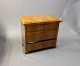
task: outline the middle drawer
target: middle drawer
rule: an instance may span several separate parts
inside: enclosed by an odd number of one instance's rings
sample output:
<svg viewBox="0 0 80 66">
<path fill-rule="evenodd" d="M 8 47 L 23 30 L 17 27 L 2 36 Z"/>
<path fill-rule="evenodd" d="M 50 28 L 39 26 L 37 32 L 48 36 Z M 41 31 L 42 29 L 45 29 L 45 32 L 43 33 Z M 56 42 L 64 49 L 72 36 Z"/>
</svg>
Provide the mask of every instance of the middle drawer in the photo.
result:
<svg viewBox="0 0 80 66">
<path fill-rule="evenodd" d="M 58 38 L 57 37 L 58 30 L 45 30 L 43 31 L 30 32 L 27 32 L 26 34 L 27 42 L 33 42 L 43 40 L 54 38 Z"/>
<path fill-rule="evenodd" d="M 27 42 L 35 42 L 36 41 L 43 40 L 43 32 L 45 31 L 37 31 L 35 32 L 27 32 L 26 34 Z"/>
</svg>

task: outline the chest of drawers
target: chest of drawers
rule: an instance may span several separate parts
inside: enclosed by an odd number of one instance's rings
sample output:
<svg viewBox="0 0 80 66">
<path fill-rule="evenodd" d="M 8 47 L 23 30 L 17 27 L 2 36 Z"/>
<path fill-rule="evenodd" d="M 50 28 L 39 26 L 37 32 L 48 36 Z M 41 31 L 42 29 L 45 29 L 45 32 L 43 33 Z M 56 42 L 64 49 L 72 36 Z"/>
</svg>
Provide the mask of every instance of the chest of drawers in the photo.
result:
<svg viewBox="0 0 80 66">
<path fill-rule="evenodd" d="M 37 50 L 51 47 L 55 47 L 56 48 L 57 37 L 58 35 L 59 23 L 62 21 L 54 16 L 50 15 L 38 15 L 36 16 L 22 16 L 20 17 L 21 21 L 22 35 L 22 44 L 24 48 L 25 53 L 30 53 L 28 52 Z"/>
</svg>

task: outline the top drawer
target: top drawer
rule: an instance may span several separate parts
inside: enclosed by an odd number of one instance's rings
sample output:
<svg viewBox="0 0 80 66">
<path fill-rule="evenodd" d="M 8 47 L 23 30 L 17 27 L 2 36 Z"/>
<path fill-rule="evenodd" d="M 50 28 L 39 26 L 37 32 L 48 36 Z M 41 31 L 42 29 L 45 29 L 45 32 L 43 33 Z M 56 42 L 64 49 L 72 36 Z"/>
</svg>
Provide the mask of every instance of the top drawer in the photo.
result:
<svg viewBox="0 0 80 66">
<path fill-rule="evenodd" d="M 44 30 L 53 29 L 58 29 L 59 25 L 59 23 L 57 22 L 53 22 L 55 23 L 45 23 L 43 27 L 44 27 Z"/>
<path fill-rule="evenodd" d="M 58 22 L 50 23 L 46 23 L 48 22 L 44 23 L 39 23 L 41 24 L 37 23 L 33 24 L 25 25 L 26 31 L 31 31 L 29 32 L 34 31 L 39 31 L 51 29 L 58 29 L 59 25 L 59 23 Z"/>
<path fill-rule="evenodd" d="M 43 24 L 28 24 L 30 25 L 25 25 L 26 31 L 38 31 L 43 30 Z"/>
</svg>

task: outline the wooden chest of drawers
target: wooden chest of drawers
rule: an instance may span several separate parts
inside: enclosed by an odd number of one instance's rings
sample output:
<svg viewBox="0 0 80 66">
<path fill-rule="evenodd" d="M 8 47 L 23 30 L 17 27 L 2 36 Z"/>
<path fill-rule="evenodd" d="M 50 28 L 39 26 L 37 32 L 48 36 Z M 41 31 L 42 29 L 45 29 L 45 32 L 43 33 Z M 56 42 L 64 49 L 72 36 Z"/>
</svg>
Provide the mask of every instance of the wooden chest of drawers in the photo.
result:
<svg viewBox="0 0 80 66">
<path fill-rule="evenodd" d="M 38 15 L 36 16 L 22 16 L 20 17 L 21 21 L 22 35 L 22 44 L 24 48 L 25 53 L 29 53 L 31 51 L 42 49 L 51 47 L 55 47 L 56 49 L 57 35 L 58 35 L 59 23 L 62 21 L 54 16 L 50 15 Z"/>
</svg>

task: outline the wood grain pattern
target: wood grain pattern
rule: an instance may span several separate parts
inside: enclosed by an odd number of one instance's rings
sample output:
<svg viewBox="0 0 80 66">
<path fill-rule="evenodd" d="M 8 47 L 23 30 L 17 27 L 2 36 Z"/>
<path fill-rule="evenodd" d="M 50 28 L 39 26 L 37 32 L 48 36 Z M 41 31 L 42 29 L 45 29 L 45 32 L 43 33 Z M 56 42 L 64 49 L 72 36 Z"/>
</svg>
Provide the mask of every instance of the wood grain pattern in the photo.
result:
<svg viewBox="0 0 80 66">
<path fill-rule="evenodd" d="M 42 42 L 38 42 L 40 43 L 30 44 L 28 44 L 28 51 L 39 50 L 37 49 L 42 49 L 43 48 L 42 44 L 43 46 Z"/>
<path fill-rule="evenodd" d="M 24 26 L 21 22 L 22 34 L 22 44 L 24 47 L 24 49 L 23 49 L 25 53 L 28 53 L 28 50 L 26 42 L 26 35 L 25 24 Z"/>
<path fill-rule="evenodd" d="M 32 51 L 45 48 L 52 47 L 56 47 L 56 45 L 57 39 L 52 40 L 48 40 L 46 39 L 57 38 L 58 35 L 59 23 L 62 21 L 54 16 L 50 15 L 40 15 L 38 16 L 22 16 L 20 17 L 21 19 L 22 36 L 22 44 L 24 48 L 24 52 L 27 53 L 29 53 L 29 51 Z M 48 41 L 36 42 L 38 43 L 28 44 L 31 42 L 41 41 L 42 40 L 46 40 Z"/>
<path fill-rule="evenodd" d="M 52 15 L 36 15 L 34 16 L 21 16 L 20 18 L 23 24 L 26 24 L 37 23 L 50 22 L 60 22 L 62 21 L 58 18 Z"/>
<path fill-rule="evenodd" d="M 52 29 L 55 30 L 53 29 L 58 29 L 59 23 L 57 22 L 58 23 L 55 22 L 53 23 L 45 23 L 43 27 L 44 27 L 44 30 Z"/>
<path fill-rule="evenodd" d="M 51 41 L 47 41 L 43 42 L 42 47 L 43 45 L 43 48 L 56 46 L 56 41 L 58 40 L 49 40 Z"/>
<path fill-rule="evenodd" d="M 43 25 L 45 24 L 31 24 L 27 25 L 24 26 L 26 26 L 26 30 L 27 32 L 32 31 L 39 31 L 43 30 Z"/>
<path fill-rule="evenodd" d="M 41 40 L 45 39 L 43 37 L 43 31 L 37 31 L 35 32 L 28 32 L 26 37 L 28 37 L 27 40 L 27 42 L 32 42 Z"/>
<path fill-rule="evenodd" d="M 40 49 L 45 48 L 56 46 L 56 40 L 51 40 L 49 41 L 41 42 L 33 44 L 28 44 L 28 51 L 32 51 Z"/>
<path fill-rule="evenodd" d="M 43 36 L 44 39 L 56 38 L 57 38 L 57 31 L 59 30 L 44 30 L 44 34 L 43 32 L 44 36 L 43 34 L 44 38 Z"/>
</svg>

